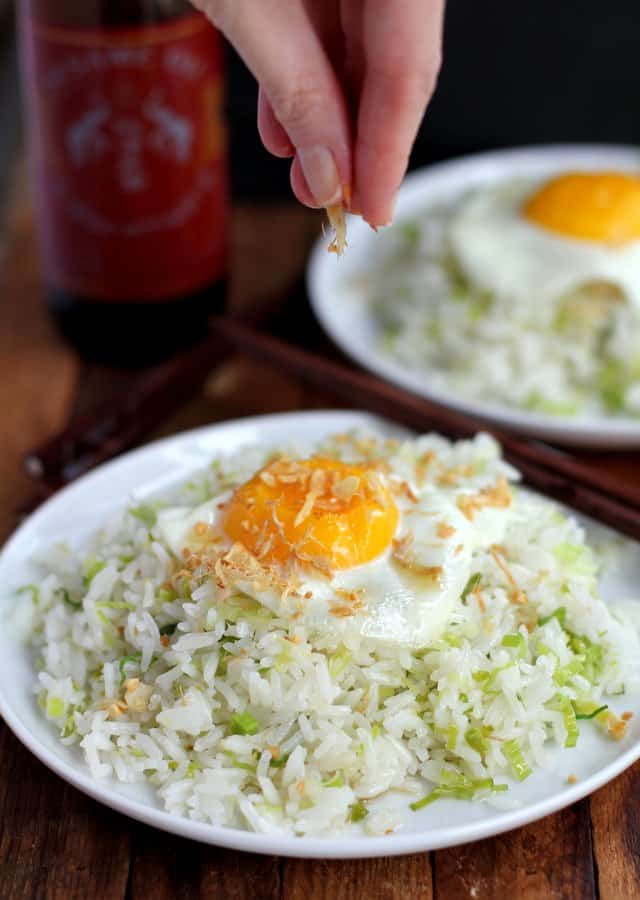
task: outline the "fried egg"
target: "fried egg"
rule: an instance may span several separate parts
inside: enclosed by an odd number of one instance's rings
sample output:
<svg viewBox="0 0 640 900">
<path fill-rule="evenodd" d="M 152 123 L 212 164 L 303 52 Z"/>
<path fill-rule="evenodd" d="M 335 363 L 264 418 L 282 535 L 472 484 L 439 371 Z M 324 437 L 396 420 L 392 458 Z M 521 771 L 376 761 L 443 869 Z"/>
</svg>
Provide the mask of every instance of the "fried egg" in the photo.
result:
<svg viewBox="0 0 640 900">
<path fill-rule="evenodd" d="M 332 634 L 363 636 L 387 645 L 421 647 L 440 637 L 471 575 L 473 549 L 496 542 L 504 536 L 510 505 L 485 493 L 456 496 L 431 482 L 422 486 L 371 466 L 347 464 L 319 456 L 303 460 L 281 458 L 269 463 L 244 484 L 193 509 L 178 507 L 161 510 L 156 527 L 160 538 L 178 558 L 202 560 L 219 583 L 248 596 L 280 616 Z"/>
<path fill-rule="evenodd" d="M 465 199 L 454 215 L 450 231 L 450 243 L 460 268 L 472 286 L 492 292 L 499 298 L 518 300 L 553 301 L 574 292 L 592 288 L 602 293 L 603 288 L 640 308 L 640 176 L 617 172 L 575 172 L 561 175 L 545 183 L 520 182 L 480 189 Z"/>
</svg>

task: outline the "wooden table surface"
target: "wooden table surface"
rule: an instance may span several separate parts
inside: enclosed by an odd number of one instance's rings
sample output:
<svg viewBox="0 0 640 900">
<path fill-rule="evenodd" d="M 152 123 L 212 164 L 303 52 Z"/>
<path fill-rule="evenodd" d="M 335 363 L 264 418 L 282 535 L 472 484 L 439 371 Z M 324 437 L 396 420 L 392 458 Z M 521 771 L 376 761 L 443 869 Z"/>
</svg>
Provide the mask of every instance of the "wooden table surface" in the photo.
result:
<svg viewBox="0 0 640 900">
<path fill-rule="evenodd" d="M 349 862 L 300 861 L 254 856 L 200 845 L 159 832 L 105 809 L 53 775 L 19 744 L 5 725 L 0 722 L 0 898 L 25 900 L 29 898 L 143 900 L 218 898 L 257 900 L 338 900 L 392 898 L 428 900 L 563 898 L 580 900 L 640 898 L 640 763 L 591 797 L 558 814 L 511 833 L 466 846 L 400 858 Z M 22 179 L 17 177 L 8 211 L 0 258 L 0 540 L 4 539 L 18 523 L 18 511 L 33 501 L 34 489 L 20 467 L 24 452 L 61 428 L 71 417 L 132 377 L 83 364 L 58 338 L 42 307 L 31 216 Z M 233 306 L 245 307 L 296 280 L 318 227 L 318 217 L 298 207 L 237 209 L 235 218 Z M 252 413 L 336 405 L 336 401 L 309 390 L 273 370 L 236 357 L 211 374 L 201 392 L 162 428 L 163 433 Z M 601 455 L 601 463 L 628 480 L 640 481 L 634 458 Z"/>
</svg>

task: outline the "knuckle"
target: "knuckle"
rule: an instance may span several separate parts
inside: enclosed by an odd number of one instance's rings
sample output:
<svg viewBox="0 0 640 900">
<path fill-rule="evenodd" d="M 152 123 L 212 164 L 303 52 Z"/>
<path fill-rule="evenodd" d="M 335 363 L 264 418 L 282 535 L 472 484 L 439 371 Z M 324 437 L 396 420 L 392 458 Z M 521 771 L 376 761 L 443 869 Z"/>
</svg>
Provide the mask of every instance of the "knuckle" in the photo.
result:
<svg viewBox="0 0 640 900">
<path fill-rule="evenodd" d="M 287 129 L 293 131 L 303 129 L 310 124 L 323 104 L 323 97 L 316 83 L 300 81 L 296 83 L 276 90 L 270 94 L 269 100 L 277 118 Z"/>
</svg>

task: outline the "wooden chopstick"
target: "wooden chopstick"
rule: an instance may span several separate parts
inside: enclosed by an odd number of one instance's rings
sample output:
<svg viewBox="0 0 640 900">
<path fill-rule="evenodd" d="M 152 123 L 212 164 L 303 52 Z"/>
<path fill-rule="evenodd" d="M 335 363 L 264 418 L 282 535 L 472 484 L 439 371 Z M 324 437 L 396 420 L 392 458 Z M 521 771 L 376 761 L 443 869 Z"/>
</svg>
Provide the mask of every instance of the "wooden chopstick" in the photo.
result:
<svg viewBox="0 0 640 900">
<path fill-rule="evenodd" d="M 470 438 L 479 431 L 491 433 L 502 446 L 504 457 L 519 470 L 525 482 L 540 492 L 556 499 L 640 541 L 640 491 L 622 485 L 614 479 L 541 442 L 518 438 L 470 415 L 460 413 L 407 392 L 370 374 L 320 356 L 262 333 L 247 325 L 229 318 L 217 317 L 211 323 L 217 335 L 237 349 L 288 371 L 297 377 L 333 393 L 355 405 L 379 414 L 415 430 L 437 430 L 452 438 Z"/>
<path fill-rule="evenodd" d="M 50 494 L 101 463 L 138 444 L 196 391 L 213 367 L 225 360 L 231 351 L 230 344 L 210 329 L 201 343 L 159 365 L 142 372 L 135 378 L 123 397 L 121 392 L 73 423 L 62 432 L 27 454 L 24 460 L 25 471 L 37 480 L 42 490 Z M 305 285 L 300 281 L 283 293 L 267 298 L 256 311 L 239 316 L 238 320 L 251 325 L 260 325 L 275 318 L 285 304 L 302 296 Z"/>
</svg>

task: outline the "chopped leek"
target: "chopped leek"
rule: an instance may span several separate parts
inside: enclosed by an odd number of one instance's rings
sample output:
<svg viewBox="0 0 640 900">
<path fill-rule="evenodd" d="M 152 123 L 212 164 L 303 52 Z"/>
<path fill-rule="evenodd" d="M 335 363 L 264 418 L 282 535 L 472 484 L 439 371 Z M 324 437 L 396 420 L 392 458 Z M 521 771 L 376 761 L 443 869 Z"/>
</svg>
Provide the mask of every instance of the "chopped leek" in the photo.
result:
<svg viewBox="0 0 640 900">
<path fill-rule="evenodd" d="M 513 773 L 517 780 L 522 781 L 526 779 L 531 773 L 531 768 L 524 758 L 519 744 L 517 740 L 513 739 L 503 743 L 502 748 L 504 754 L 512 769 Z"/>
<path fill-rule="evenodd" d="M 482 578 L 481 573 L 475 573 L 470 576 L 462 592 L 461 596 L 461 600 L 464 602 L 469 594 L 478 588 L 481 582 Z"/>
<path fill-rule="evenodd" d="M 60 596 L 65 603 L 73 608 L 78 609 L 82 609 L 82 601 L 72 599 L 70 592 L 66 588 L 62 588 L 62 587 L 55 590 L 55 595 Z"/>
<path fill-rule="evenodd" d="M 336 773 L 333 778 L 327 781 L 322 782 L 323 787 L 330 788 L 338 788 L 344 786 L 344 778 L 340 774 Z"/>
<path fill-rule="evenodd" d="M 484 729 L 476 728 L 475 727 L 467 730 L 465 734 L 465 740 L 468 745 L 482 755 L 489 749 L 489 745 L 484 733 Z"/>
<path fill-rule="evenodd" d="M 564 542 L 557 545 L 554 549 L 554 555 L 559 563 L 563 565 L 569 573 L 575 576 L 584 576 L 593 577 L 597 571 L 597 566 L 590 548 L 584 545 L 568 542 Z"/>
<path fill-rule="evenodd" d="M 143 654 L 139 652 L 134 654 L 133 654 L 122 657 L 119 664 L 119 668 L 121 675 L 121 683 L 123 683 L 127 677 L 125 669 L 126 666 L 133 663 L 139 663 Z"/>
<path fill-rule="evenodd" d="M 567 736 L 565 742 L 565 748 L 575 747 L 579 736 L 579 730 L 576 720 L 576 714 L 570 698 L 558 694 L 549 705 L 549 708 L 557 710 L 562 713 Z"/>
<path fill-rule="evenodd" d="M 557 619 L 562 629 L 564 629 L 566 620 L 567 611 L 565 607 L 560 607 L 545 617 L 540 617 L 538 620 L 538 626 L 544 626 L 553 619 Z"/>
<path fill-rule="evenodd" d="M 139 504 L 141 505 L 129 509 L 130 514 L 140 521 L 150 530 L 157 523 L 157 512 L 153 507 L 147 504 Z"/>
<path fill-rule="evenodd" d="M 518 658 L 523 659 L 526 655 L 526 642 L 524 637 L 520 632 L 513 634 L 509 634 L 504 636 L 501 643 L 503 647 L 517 650 L 517 654 Z"/>
<path fill-rule="evenodd" d="M 37 605 L 39 601 L 39 589 L 36 585 L 32 584 L 28 584 L 21 587 L 17 590 L 17 594 L 23 594 L 27 593 L 31 594 L 31 598 L 34 605 Z"/>
<path fill-rule="evenodd" d="M 231 729 L 233 734 L 248 735 L 254 735 L 260 730 L 260 724 L 256 718 L 247 711 L 240 713 L 234 713 L 231 718 Z"/>
<path fill-rule="evenodd" d="M 575 712 L 576 720 L 591 720 L 595 718 L 600 714 L 608 710 L 608 705 L 606 704 L 598 706 L 597 704 L 593 702 L 581 703 L 577 701 L 572 701 Z"/>
<path fill-rule="evenodd" d="M 231 751 L 227 750 L 223 750 L 222 753 L 231 760 L 233 767 L 247 771 L 255 774 L 257 767 L 257 763 L 252 764 L 244 762 L 239 761 L 236 755 Z"/>
<path fill-rule="evenodd" d="M 353 823 L 358 823 L 368 816 L 369 812 L 365 805 L 361 801 L 357 801 L 350 806 L 349 820 Z"/>
<path fill-rule="evenodd" d="M 107 563 L 94 557 L 88 557 L 85 561 L 83 567 L 83 581 L 86 588 L 88 588 L 97 574 L 105 568 L 106 564 Z"/>
<path fill-rule="evenodd" d="M 62 699 L 58 697 L 52 696 L 47 699 L 46 708 L 46 713 L 47 717 L 55 719 L 60 717 L 65 713 L 66 705 Z"/>
<path fill-rule="evenodd" d="M 447 750 L 451 751 L 455 750 L 457 742 L 458 736 L 458 727 L 454 725 L 450 725 L 447 730 L 447 735 L 446 742 L 445 746 Z"/>
<path fill-rule="evenodd" d="M 442 798 L 448 798 L 468 800 L 473 798 L 476 794 L 482 791 L 501 792 L 508 790 L 508 786 L 504 784 L 496 784 L 492 778 L 475 779 L 469 778 L 465 775 L 443 770 L 441 774 L 441 780 L 431 792 L 421 799 L 410 804 L 410 808 L 414 811 L 419 810 Z"/>
</svg>

